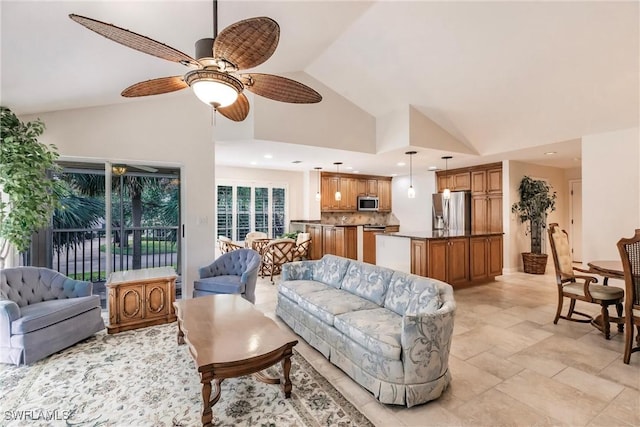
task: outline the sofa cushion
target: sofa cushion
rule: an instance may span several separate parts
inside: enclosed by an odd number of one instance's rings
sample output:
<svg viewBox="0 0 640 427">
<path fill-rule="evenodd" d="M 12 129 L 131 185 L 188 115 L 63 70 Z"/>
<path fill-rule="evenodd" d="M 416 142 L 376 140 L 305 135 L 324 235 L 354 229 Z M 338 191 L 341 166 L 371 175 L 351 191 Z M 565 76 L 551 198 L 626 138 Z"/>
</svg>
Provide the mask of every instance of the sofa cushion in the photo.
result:
<svg viewBox="0 0 640 427">
<path fill-rule="evenodd" d="M 415 314 L 422 313 L 431 313 L 437 310 L 441 304 L 437 283 L 431 279 L 411 274 L 395 271 L 390 281 L 390 285 L 384 302 L 384 307 L 389 309 L 400 315 L 404 315 L 411 301 L 415 301 L 414 304 L 421 303 L 426 307 L 419 308 L 419 312 L 415 312 L 413 307 L 410 312 Z"/>
<path fill-rule="evenodd" d="M 299 304 L 304 310 L 318 318 L 329 325 L 333 325 L 335 316 L 341 314 L 353 311 L 379 308 L 376 304 L 345 291 L 331 288 L 323 291 L 312 292 L 306 295 L 301 295 Z"/>
<path fill-rule="evenodd" d="M 360 262 L 353 262 L 348 268 L 340 288 L 373 302 L 380 306 L 383 304 L 392 275 L 394 271 L 390 269 Z"/>
<path fill-rule="evenodd" d="M 384 357 L 388 359 L 399 360 L 401 353 L 401 343 L 400 339 L 402 327 L 402 317 L 394 312 L 384 308 L 375 308 L 377 309 L 355 311 L 338 315 L 335 317 L 334 324 L 335 328 L 360 345 L 373 353 Z"/>
<path fill-rule="evenodd" d="M 240 294 L 245 292 L 245 285 L 241 283 L 241 276 L 237 275 L 220 275 L 222 276 L 217 276 L 199 279 L 194 282 L 194 289 L 200 291 L 213 292 L 223 294 Z"/>
<path fill-rule="evenodd" d="M 11 334 L 24 334 L 38 330 L 52 325 L 78 315 L 100 306 L 100 298 L 97 294 L 92 296 L 64 299 L 52 300 L 29 305 L 21 308 L 21 317 L 11 324 Z"/>
<path fill-rule="evenodd" d="M 335 288 L 340 288 L 342 280 L 350 263 L 349 259 L 344 258 L 333 255 L 324 255 L 320 261 L 313 264 L 313 271 L 312 278 L 317 281 L 330 285 Z"/>
<path fill-rule="evenodd" d="M 317 281 L 309 280 L 290 280 L 279 283 L 279 293 L 283 294 L 296 303 L 300 303 L 301 297 L 309 294 L 315 292 L 329 289 L 333 289 L 328 285 Z"/>
</svg>

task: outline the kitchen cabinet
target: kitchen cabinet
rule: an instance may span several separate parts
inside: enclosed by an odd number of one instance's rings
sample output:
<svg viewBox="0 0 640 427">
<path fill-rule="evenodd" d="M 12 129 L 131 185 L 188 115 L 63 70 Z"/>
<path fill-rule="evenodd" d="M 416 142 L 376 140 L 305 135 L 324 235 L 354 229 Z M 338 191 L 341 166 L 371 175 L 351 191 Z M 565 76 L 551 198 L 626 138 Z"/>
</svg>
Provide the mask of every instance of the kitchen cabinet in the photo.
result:
<svg viewBox="0 0 640 427">
<path fill-rule="evenodd" d="M 386 180 L 379 179 L 377 182 L 378 186 L 379 210 L 381 212 L 391 212 L 392 204 L 392 198 L 391 181 L 390 179 Z"/>
<path fill-rule="evenodd" d="M 338 227 L 328 226 L 323 226 L 323 254 L 331 254 L 352 259 L 357 259 L 357 227 L 355 226 Z"/>
<path fill-rule="evenodd" d="M 503 240 L 502 236 L 481 236 L 470 238 L 470 280 L 473 282 L 485 282 L 493 279 L 497 276 L 502 274 L 503 260 Z"/>
<path fill-rule="evenodd" d="M 357 212 L 357 200 L 358 196 L 377 196 L 379 199 L 379 211 L 384 212 L 391 212 L 391 179 L 387 177 L 367 176 L 363 177 L 358 175 L 348 174 L 339 174 L 323 172 L 321 175 L 321 212 Z M 335 192 L 339 190 L 341 193 L 341 201 L 335 201 Z"/>
<path fill-rule="evenodd" d="M 503 223 L 502 212 L 503 205 L 502 194 L 502 170 L 501 165 L 481 170 L 471 171 L 472 183 L 472 187 L 471 191 L 472 195 L 472 232 L 477 233 L 493 233 L 502 232 Z"/>
<path fill-rule="evenodd" d="M 358 189 L 357 190 L 357 196 L 378 196 L 378 179 L 358 179 L 357 182 Z"/>
<path fill-rule="evenodd" d="M 427 241 L 422 239 L 411 239 L 411 273 L 422 276 L 427 277 L 427 262 L 428 258 L 427 251 Z"/>
<path fill-rule="evenodd" d="M 444 172 L 438 172 L 437 174 L 438 192 L 443 192 L 444 189 L 448 187 L 452 191 L 469 191 L 471 188 L 470 174 L 468 171 L 460 172 L 451 171 L 446 173 Z"/>
<path fill-rule="evenodd" d="M 313 260 L 317 260 L 322 258 L 323 254 L 323 229 L 322 225 L 310 224 L 305 226 L 305 231 L 310 234 L 311 242 L 311 246 L 309 252 L 309 259 Z"/>
<path fill-rule="evenodd" d="M 469 239 L 465 237 L 455 238 L 431 240 L 428 241 L 428 247 L 427 276 L 433 278 L 446 282 L 452 285 L 467 283 L 469 279 Z"/>
<path fill-rule="evenodd" d="M 363 233 L 363 261 L 372 264 L 376 265 L 376 235 L 381 234 L 382 231 L 369 230 L 365 230 Z"/>
</svg>

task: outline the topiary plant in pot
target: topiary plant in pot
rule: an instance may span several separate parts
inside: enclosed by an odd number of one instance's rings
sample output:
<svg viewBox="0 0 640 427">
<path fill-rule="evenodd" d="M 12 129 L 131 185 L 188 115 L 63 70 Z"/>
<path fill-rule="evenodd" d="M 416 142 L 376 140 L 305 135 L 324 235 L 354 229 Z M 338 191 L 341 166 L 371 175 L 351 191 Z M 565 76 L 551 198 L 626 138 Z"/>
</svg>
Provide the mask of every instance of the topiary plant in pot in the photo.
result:
<svg viewBox="0 0 640 427">
<path fill-rule="evenodd" d="M 524 268 L 525 273 L 544 274 L 547 261 L 547 254 L 542 254 L 542 242 L 543 230 L 546 226 L 546 218 L 549 213 L 555 210 L 556 192 L 552 192 L 552 189 L 549 184 L 542 180 L 537 180 L 525 175 L 521 181 L 518 189 L 520 198 L 520 201 L 512 205 L 512 212 L 517 214 L 521 223 L 528 223 L 527 232 L 530 236 L 531 246 L 531 252 L 526 253 L 522 253 Z"/>
<path fill-rule="evenodd" d="M 0 199 L 0 239 L 4 239 L 14 245 L 19 252 L 25 253 L 29 249 L 32 233 L 48 225 L 52 212 L 57 205 L 56 182 L 51 176 L 51 172 L 59 169 L 56 163 L 58 157 L 57 148 L 53 145 L 47 145 L 39 142 L 38 137 L 44 132 L 44 124 L 40 119 L 25 124 L 7 107 L 0 106 L 0 188 L 4 194 Z"/>
</svg>

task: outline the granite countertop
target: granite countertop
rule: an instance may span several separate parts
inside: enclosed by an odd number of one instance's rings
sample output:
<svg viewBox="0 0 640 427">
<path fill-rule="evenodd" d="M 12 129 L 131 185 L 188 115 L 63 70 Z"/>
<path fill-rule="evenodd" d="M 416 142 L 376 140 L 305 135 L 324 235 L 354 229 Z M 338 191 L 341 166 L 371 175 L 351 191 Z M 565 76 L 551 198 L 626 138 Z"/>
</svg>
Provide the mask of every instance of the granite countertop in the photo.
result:
<svg viewBox="0 0 640 427">
<path fill-rule="evenodd" d="M 360 226 L 373 225 L 368 223 L 344 223 L 346 224 L 338 223 L 324 223 L 319 220 L 291 220 L 290 223 L 298 224 L 302 224 L 317 225 L 329 227 L 353 227 Z M 374 224 L 376 225 L 397 226 L 397 224 Z"/>
<path fill-rule="evenodd" d="M 505 234 L 501 232 L 493 233 L 484 232 L 484 233 L 473 232 L 462 230 L 419 230 L 417 231 L 406 231 L 390 233 L 386 233 L 387 236 L 403 237 L 417 239 L 438 239 L 458 237 L 473 237 L 480 236 L 501 235 Z"/>
</svg>

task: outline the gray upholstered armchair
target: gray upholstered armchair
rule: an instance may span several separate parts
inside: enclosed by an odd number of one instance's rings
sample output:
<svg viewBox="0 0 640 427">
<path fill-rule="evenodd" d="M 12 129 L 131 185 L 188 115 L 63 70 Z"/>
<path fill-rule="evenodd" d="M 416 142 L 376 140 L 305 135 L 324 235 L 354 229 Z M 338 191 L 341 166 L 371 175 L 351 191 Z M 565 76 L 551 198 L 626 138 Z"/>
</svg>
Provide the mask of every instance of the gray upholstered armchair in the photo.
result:
<svg viewBox="0 0 640 427">
<path fill-rule="evenodd" d="M 0 363 L 30 364 L 87 338 L 105 328 L 101 315 L 100 297 L 92 294 L 92 283 L 77 281 L 50 269 L 35 267 L 18 267 L 0 270 Z"/>
<path fill-rule="evenodd" d="M 241 294 L 244 298 L 252 303 L 255 303 L 255 289 L 259 267 L 261 262 L 261 257 L 259 253 L 254 250 L 243 248 L 226 253 L 217 258 L 213 263 L 205 267 L 199 268 L 199 273 L 200 279 L 195 281 L 193 295 L 195 297 L 217 294 Z"/>
</svg>

